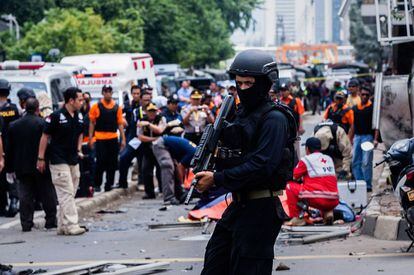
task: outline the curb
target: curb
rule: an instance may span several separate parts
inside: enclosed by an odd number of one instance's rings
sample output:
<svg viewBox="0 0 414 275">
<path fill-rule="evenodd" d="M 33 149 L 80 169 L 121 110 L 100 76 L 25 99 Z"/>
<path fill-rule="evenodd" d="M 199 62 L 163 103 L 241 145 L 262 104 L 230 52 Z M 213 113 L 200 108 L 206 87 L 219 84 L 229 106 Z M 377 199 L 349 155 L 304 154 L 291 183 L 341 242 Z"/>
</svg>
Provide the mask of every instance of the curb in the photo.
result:
<svg viewBox="0 0 414 275">
<path fill-rule="evenodd" d="M 366 210 L 366 215 L 365 215 L 361 234 L 367 235 L 383 240 L 410 240 L 405 231 L 407 229 L 407 225 L 404 218 L 400 217 L 382 215 L 380 210 L 381 206 L 380 206 L 378 197 L 373 197 L 371 201 Z M 388 166 L 385 166 L 378 181 L 379 188 L 383 190 L 386 186 L 387 177 L 390 173 Z"/>
<path fill-rule="evenodd" d="M 107 207 L 108 205 L 117 201 L 123 197 L 130 195 L 137 192 L 136 184 L 130 186 L 126 189 L 114 189 L 108 192 L 103 192 L 91 198 L 81 198 L 76 201 L 77 210 L 79 218 L 84 217 L 92 212 L 94 212 L 98 209 L 102 207 Z M 45 215 L 43 211 L 41 215 L 34 219 L 34 228 L 43 228 L 45 221 L 44 219 Z"/>
</svg>

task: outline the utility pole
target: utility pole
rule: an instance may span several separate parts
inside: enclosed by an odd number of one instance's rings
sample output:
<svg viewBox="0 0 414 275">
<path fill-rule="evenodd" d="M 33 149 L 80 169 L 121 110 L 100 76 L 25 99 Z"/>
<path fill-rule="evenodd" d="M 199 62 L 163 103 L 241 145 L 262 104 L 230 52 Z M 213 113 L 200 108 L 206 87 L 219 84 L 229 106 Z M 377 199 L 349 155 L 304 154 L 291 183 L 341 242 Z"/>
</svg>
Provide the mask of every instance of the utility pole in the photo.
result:
<svg viewBox="0 0 414 275">
<path fill-rule="evenodd" d="M 15 26 L 16 40 L 19 40 L 20 38 L 20 27 L 16 19 L 16 17 L 11 14 L 3 14 L 5 15 L 1 15 L 1 18 L 6 21 L 8 21 L 9 26 L 10 30 L 10 34 L 13 35 L 13 25 Z"/>
</svg>

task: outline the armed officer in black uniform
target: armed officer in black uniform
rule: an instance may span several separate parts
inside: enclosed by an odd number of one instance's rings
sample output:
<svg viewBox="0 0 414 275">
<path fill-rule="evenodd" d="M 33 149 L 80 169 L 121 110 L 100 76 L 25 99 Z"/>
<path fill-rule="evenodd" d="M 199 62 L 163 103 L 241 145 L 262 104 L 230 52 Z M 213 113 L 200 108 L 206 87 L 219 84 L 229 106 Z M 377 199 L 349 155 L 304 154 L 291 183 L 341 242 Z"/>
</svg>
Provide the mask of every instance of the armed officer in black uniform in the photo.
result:
<svg viewBox="0 0 414 275">
<path fill-rule="evenodd" d="M 238 95 L 241 101 L 234 120 L 223 129 L 218 156 L 226 155 L 229 157 L 216 163 L 218 168 L 216 172 L 205 171 L 195 174 L 199 181 L 196 188 L 200 192 L 204 192 L 214 185 L 218 187 L 222 186 L 232 193 L 233 202 L 229 206 L 218 223 L 206 249 L 204 268 L 201 275 L 215 274 L 250 275 L 258 274 L 263 275 L 272 273 L 274 254 L 274 245 L 282 224 L 286 217 L 278 196 L 285 187 L 287 179 L 291 178 L 294 162 L 294 154 L 293 143 L 296 139 L 296 124 L 292 114 L 285 105 L 271 102 L 268 93 L 272 85 L 272 81 L 277 80 L 278 72 L 277 67 L 271 56 L 261 50 L 248 50 L 240 53 L 235 59 L 228 72 L 236 79 Z"/>
<path fill-rule="evenodd" d="M 3 125 L 1 135 L 4 148 L 7 148 L 8 136 L 8 129 L 11 122 L 16 120 L 20 117 L 19 112 L 17 106 L 9 101 L 8 97 L 10 93 L 11 87 L 10 83 L 6 80 L 0 78 L 0 115 L 3 119 Z M 17 207 L 18 200 L 17 187 L 15 183 L 8 183 L 6 176 L 6 172 L 8 171 L 7 162 L 5 162 L 6 168 L 0 174 L 0 213 L 4 211 L 8 203 L 7 196 L 7 191 L 9 195 L 10 203 L 7 212 L 4 213 L 8 217 L 13 217 L 17 214 L 18 210 L 18 205 Z"/>
</svg>

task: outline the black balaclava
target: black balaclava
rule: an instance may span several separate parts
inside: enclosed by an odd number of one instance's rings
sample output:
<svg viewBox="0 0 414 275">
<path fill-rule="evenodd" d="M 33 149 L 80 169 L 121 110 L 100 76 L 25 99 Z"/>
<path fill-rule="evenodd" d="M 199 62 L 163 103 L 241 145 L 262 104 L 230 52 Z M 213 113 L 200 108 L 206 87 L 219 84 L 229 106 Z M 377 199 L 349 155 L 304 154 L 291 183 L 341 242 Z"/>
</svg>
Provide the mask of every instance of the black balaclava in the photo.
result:
<svg viewBox="0 0 414 275">
<path fill-rule="evenodd" d="M 268 93 L 271 87 L 272 83 L 267 76 L 256 76 L 254 85 L 252 87 L 243 90 L 236 84 L 237 91 L 242 105 L 247 111 L 252 111 L 263 103 L 269 100 L 269 96 Z"/>
</svg>

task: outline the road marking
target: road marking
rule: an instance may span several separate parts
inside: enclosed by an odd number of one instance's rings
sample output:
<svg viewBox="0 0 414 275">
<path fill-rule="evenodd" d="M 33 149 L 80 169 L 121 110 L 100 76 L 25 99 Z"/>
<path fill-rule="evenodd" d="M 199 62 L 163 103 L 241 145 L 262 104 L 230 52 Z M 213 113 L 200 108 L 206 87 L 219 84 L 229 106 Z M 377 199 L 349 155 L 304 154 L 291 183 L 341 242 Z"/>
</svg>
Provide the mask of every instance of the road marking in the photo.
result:
<svg viewBox="0 0 414 275">
<path fill-rule="evenodd" d="M 372 258 L 377 258 L 400 257 L 413 257 L 414 253 L 383 253 L 381 254 L 351 255 L 342 254 L 334 255 L 306 255 L 286 256 L 282 256 L 276 257 L 276 260 L 301 260 L 342 259 L 349 259 Z M 54 266 L 71 266 L 89 264 L 103 260 L 83 260 L 81 261 L 67 261 L 45 262 L 36 262 L 30 263 L 26 262 L 10 263 L 2 263 L 5 264 L 9 264 L 15 267 L 24 267 L 31 266 L 35 267 Z M 106 260 L 104 261 L 115 263 L 143 263 L 166 262 L 179 262 L 183 263 L 190 262 L 202 262 L 205 260 L 202 258 L 155 258 L 153 259 L 126 259 Z"/>
</svg>

